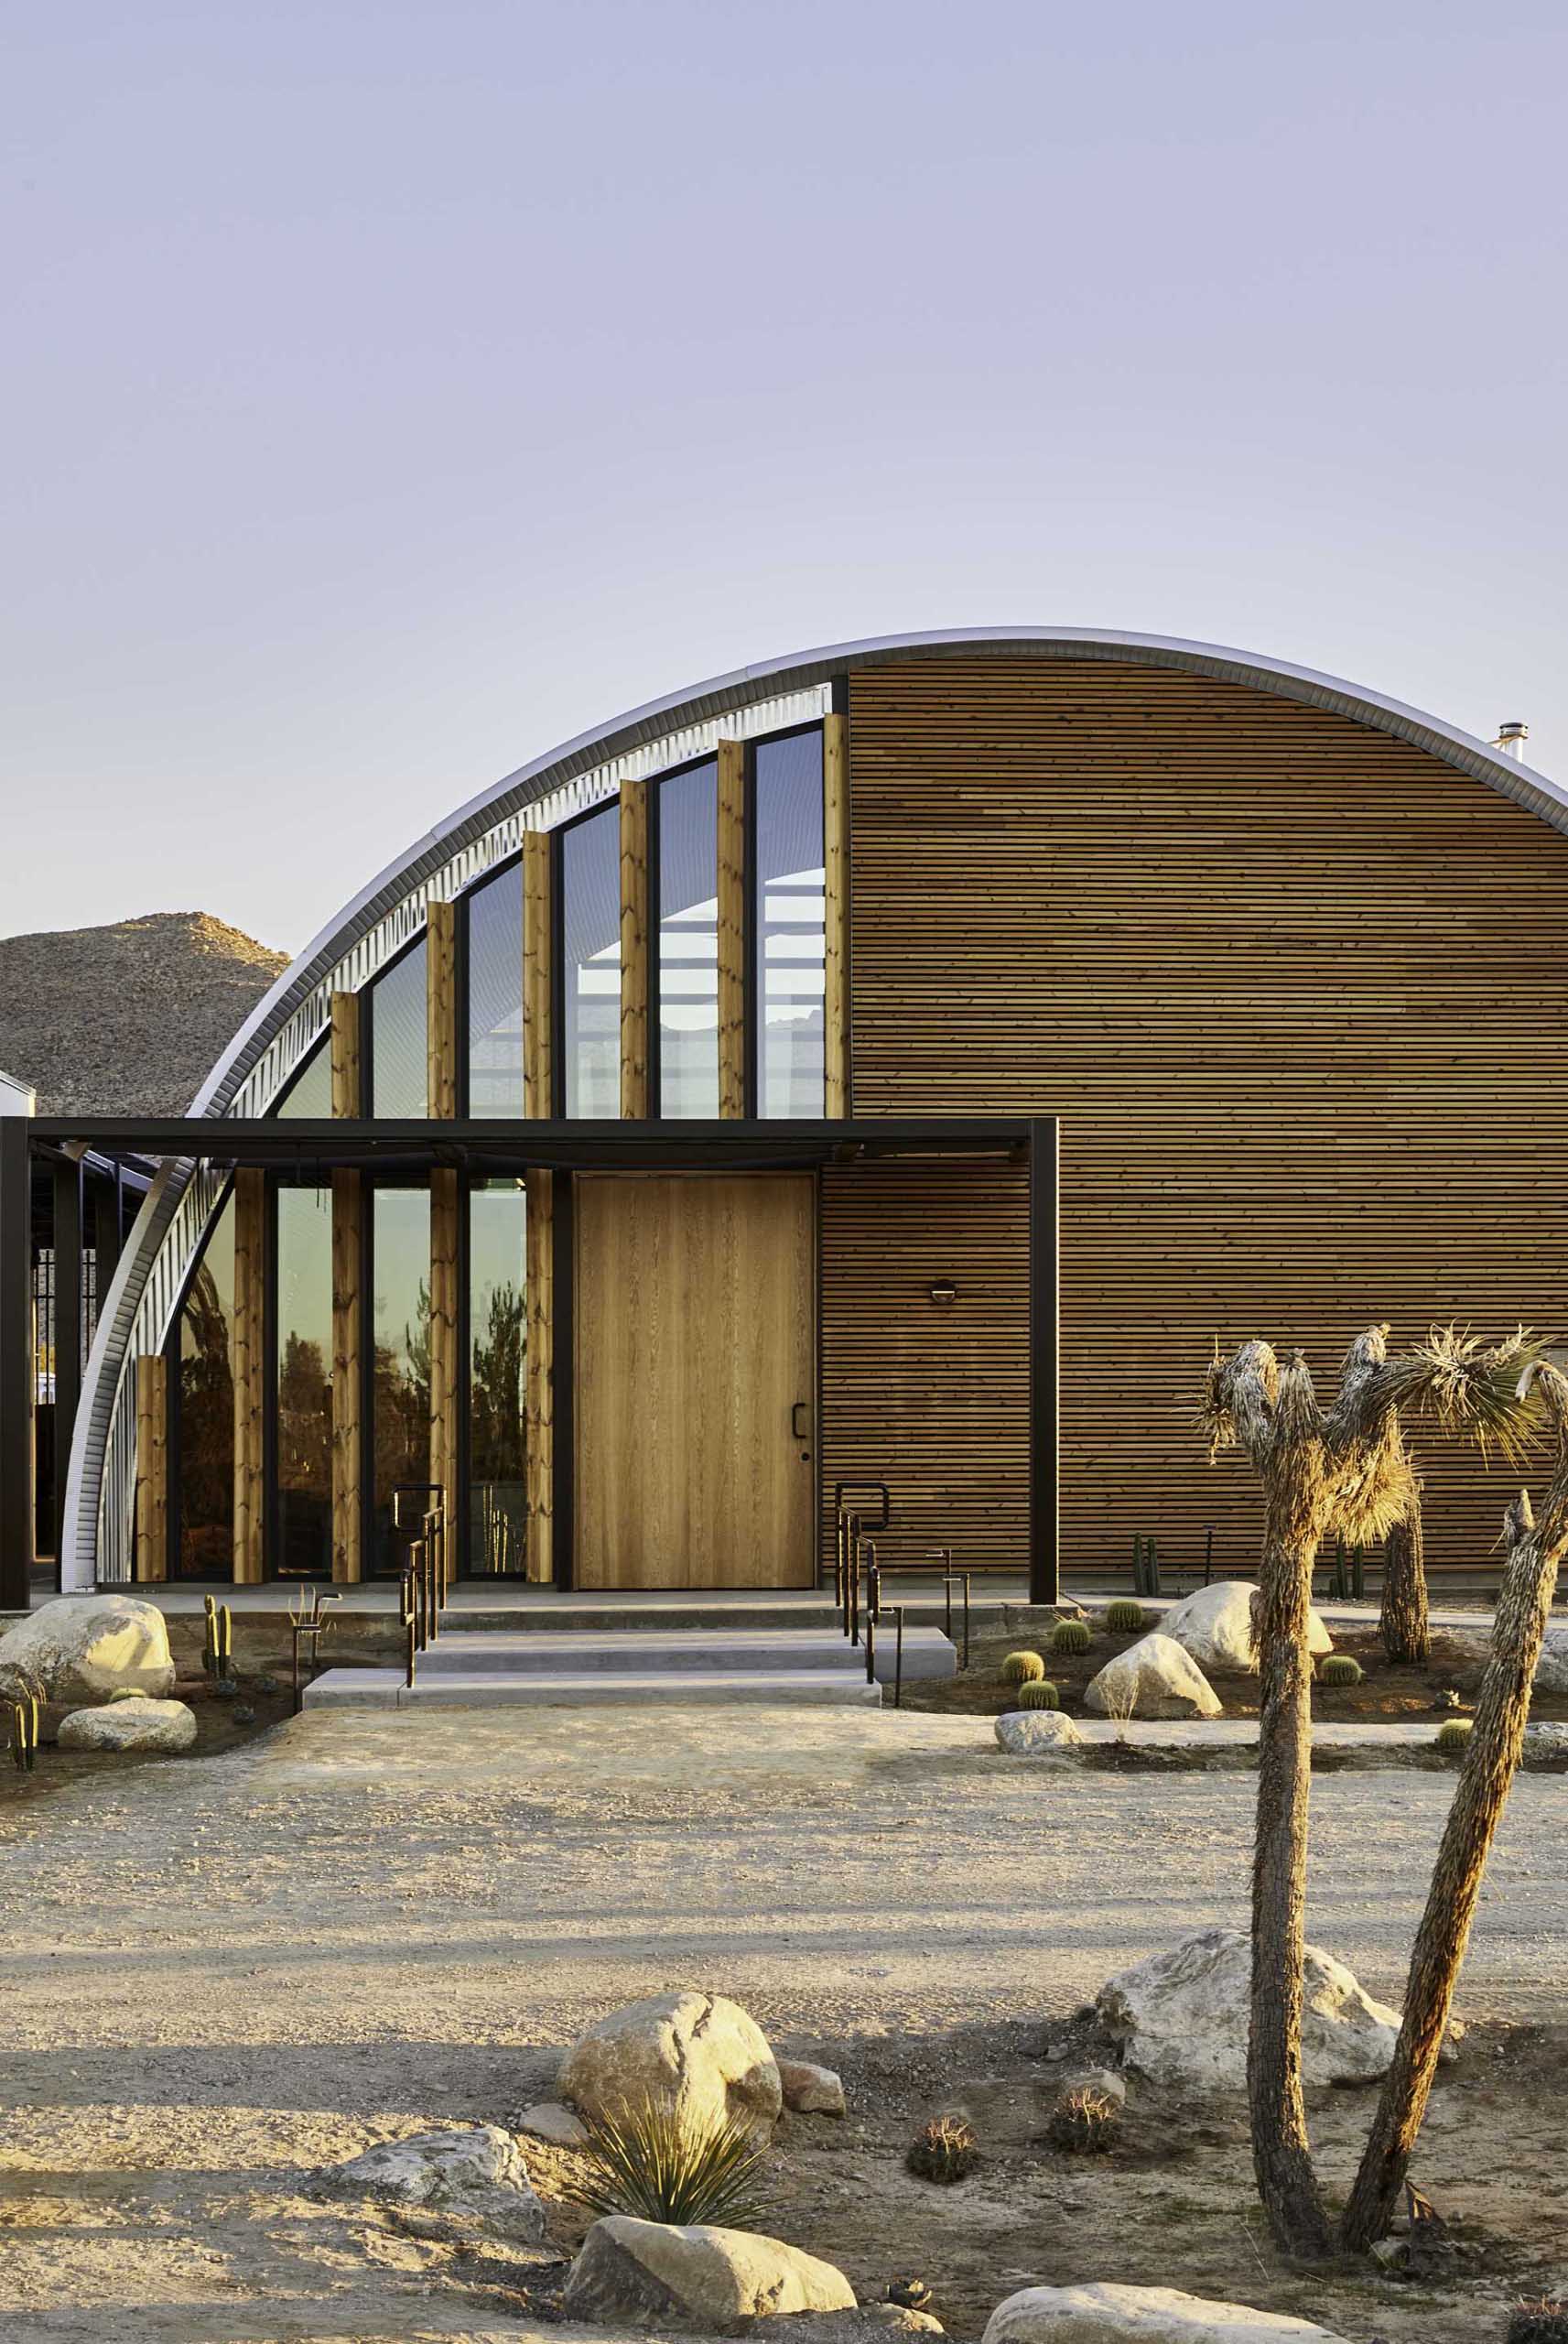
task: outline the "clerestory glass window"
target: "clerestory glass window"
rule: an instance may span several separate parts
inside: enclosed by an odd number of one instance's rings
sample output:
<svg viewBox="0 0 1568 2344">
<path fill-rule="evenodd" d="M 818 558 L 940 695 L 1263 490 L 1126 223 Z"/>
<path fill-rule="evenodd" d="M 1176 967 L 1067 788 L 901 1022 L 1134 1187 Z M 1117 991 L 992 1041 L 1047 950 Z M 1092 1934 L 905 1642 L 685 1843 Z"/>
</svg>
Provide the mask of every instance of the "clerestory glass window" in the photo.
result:
<svg viewBox="0 0 1568 2344">
<path fill-rule="evenodd" d="M 717 763 L 712 760 L 662 782 L 657 795 L 658 919 L 657 943 L 659 1114 L 671 1118 L 716 1118 L 719 1114 L 717 834 L 718 810 Z"/>
<path fill-rule="evenodd" d="M 428 1114 L 427 1064 L 427 954 L 423 938 L 377 978 L 370 990 L 371 1007 L 372 1113 L 378 1118 L 421 1119 Z"/>
<path fill-rule="evenodd" d="M 561 831 L 560 867 L 564 974 L 565 1113 L 569 1118 L 615 1117 L 620 1112 L 620 827 L 618 804 L 612 803 Z"/>
<path fill-rule="evenodd" d="M 819 731 L 757 743 L 753 813 L 755 851 L 754 947 L 757 1047 L 757 1112 L 766 1118 L 821 1118 L 825 1112 L 825 864 L 822 746 Z"/>
<path fill-rule="evenodd" d="M 320 1040 L 297 1073 L 274 1112 L 282 1118 L 329 1119 L 332 1113 L 330 1054 L 328 1039 Z"/>
<path fill-rule="evenodd" d="M 513 864 L 474 889 L 468 898 L 469 1114 L 475 1118 L 517 1118 L 523 1114 L 523 956 L 524 905 L 521 864 Z"/>
</svg>

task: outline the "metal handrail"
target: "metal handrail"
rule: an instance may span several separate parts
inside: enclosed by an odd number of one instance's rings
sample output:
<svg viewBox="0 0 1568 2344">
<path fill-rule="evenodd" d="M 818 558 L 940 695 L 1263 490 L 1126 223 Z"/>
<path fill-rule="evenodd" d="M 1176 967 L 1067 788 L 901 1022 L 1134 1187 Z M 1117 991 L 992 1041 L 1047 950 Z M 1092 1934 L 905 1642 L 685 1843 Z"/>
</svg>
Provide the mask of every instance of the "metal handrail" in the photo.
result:
<svg viewBox="0 0 1568 2344">
<path fill-rule="evenodd" d="M 400 1584 L 400 1623 L 406 1638 L 405 1664 L 406 1689 L 415 1687 L 417 1656 L 439 1637 L 440 1615 L 451 1590 L 444 1492 L 433 1485 L 400 1485 L 394 1494 L 394 1523 L 402 1527 L 396 1502 L 400 1494 L 416 1491 L 426 1495 L 436 1493 L 438 1503 L 424 1509 L 418 1536 L 411 1541 Z"/>
</svg>

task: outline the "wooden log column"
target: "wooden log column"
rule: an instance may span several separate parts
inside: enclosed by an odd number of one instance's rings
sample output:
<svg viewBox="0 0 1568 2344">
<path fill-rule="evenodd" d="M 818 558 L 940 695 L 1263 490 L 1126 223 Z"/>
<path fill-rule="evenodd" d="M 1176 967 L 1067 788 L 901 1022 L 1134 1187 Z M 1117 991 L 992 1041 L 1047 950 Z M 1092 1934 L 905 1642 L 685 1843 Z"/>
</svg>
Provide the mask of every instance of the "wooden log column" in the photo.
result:
<svg viewBox="0 0 1568 2344">
<path fill-rule="evenodd" d="M 649 784 L 639 779 L 622 782 L 620 798 L 621 1112 L 622 1119 L 643 1119 L 652 1113 L 650 1042 L 652 978 L 650 924 Z"/>
<path fill-rule="evenodd" d="M 524 918 L 523 971 L 524 1115 L 530 1118 L 547 1118 L 553 1112 L 553 904 L 552 842 L 549 833 L 530 831 L 524 834 L 523 848 Z"/>
<path fill-rule="evenodd" d="M 335 1584 L 356 1584 L 362 1577 L 362 1282 L 364 1205 L 362 1177 L 357 1170 L 338 1168 L 331 1175 L 332 1380 L 331 1571 Z M 358 1116 L 362 1094 L 360 999 L 354 993 L 341 992 L 332 995 L 330 1041 L 332 1112 L 335 1119 Z"/>
<path fill-rule="evenodd" d="M 136 1457 L 135 1492 L 135 1568 L 137 1582 L 162 1582 L 168 1578 L 168 1361 L 162 1354 L 142 1354 L 135 1360 Z"/>
<path fill-rule="evenodd" d="M 427 1114 L 434 1120 L 454 1120 L 459 1112 L 461 1054 L 459 1026 L 456 906 L 449 902 L 431 900 L 427 911 Z"/>
<path fill-rule="evenodd" d="M 264 1484 L 265 1227 L 266 1205 L 265 1176 L 258 1167 L 241 1167 L 234 1175 L 234 1329 L 233 1350 L 234 1438 L 233 1578 L 238 1584 L 260 1584 L 265 1576 Z"/>
<path fill-rule="evenodd" d="M 722 1118 L 742 1118 L 746 1111 L 745 750 L 741 741 L 721 739 L 717 745 L 718 778 L 718 895 L 717 982 L 719 1113 Z"/>
<path fill-rule="evenodd" d="M 527 1515 L 525 1575 L 532 1581 L 549 1581 L 554 1576 L 553 1495 L 554 1174 L 535 1167 L 526 1174 L 524 1423 Z"/>
<path fill-rule="evenodd" d="M 846 1117 L 851 1113 L 849 1071 L 849 785 L 848 721 L 842 712 L 831 712 L 824 720 L 823 738 L 825 877 L 825 1113 L 830 1120 Z"/>
</svg>

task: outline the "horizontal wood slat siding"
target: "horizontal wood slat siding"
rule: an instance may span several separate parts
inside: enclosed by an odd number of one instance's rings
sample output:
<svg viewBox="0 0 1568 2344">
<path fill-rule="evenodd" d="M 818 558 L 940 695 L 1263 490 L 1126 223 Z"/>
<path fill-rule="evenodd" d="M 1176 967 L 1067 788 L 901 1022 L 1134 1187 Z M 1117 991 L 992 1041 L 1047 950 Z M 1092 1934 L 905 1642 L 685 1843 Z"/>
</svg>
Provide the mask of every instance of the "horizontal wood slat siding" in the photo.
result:
<svg viewBox="0 0 1568 2344">
<path fill-rule="evenodd" d="M 823 1564 L 831 1568 L 835 1482 L 886 1481 L 894 1503 L 892 1528 L 877 1539 L 881 1560 L 922 1560 L 935 1546 L 951 1545 L 958 1567 L 1028 1571 L 1029 1413 L 1026 1168 L 998 1161 L 915 1160 L 825 1167 L 821 1190 L 821 1461 Z M 929 1285 L 950 1276 L 959 1290 L 952 1304 L 933 1303 Z"/>
<path fill-rule="evenodd" d="M 854 674 L 851 681 L 853 1051 L 856 1113 L 1060 1112 L 1062 1123 L 1062 1517 L 1065 1573 L 1128 1563 L 1133 1533 L 1154 1533 L 1168 1564 L 1201 1562 L 1205 1525 L 1215 1525 L 1218 1570 L 1250 1569 L 1260 1519 L 1250 1476 L 1234 1459 L 1209 1469 L 1191 1422 L 1210 1344 L 1260 1333 L 1304 1349 L 1324 1389 L 1353 1330 L 1386 1318 L 1399 1341 L 1451 1315 L 1479 1327 L 1568 1328 L 1568 838 L 1424 752 L 1329 712 L 1180 671 L 1023 657 L 935 659 Z M 1439 1568 L 1491 1565 L 1509 1476 L 1422 1437 L 1430 1561 Z"/>
</svg>

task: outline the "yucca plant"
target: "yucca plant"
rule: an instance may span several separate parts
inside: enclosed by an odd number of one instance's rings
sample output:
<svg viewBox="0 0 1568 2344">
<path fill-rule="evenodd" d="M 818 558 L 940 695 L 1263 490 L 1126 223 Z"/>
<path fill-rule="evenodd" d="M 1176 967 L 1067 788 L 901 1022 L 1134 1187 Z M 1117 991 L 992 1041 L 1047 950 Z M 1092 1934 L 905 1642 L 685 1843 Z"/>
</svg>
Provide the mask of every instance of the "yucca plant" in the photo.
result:
<svg viewBox="0 0 1568 2344">
<path fill-rule="evenodd" d="M 1003 1685 L 1014 1686 L 1044 1678 L 1045 1672 L 1044 1658 L 1037 1652 L 1022 1650 L 1007 1654 L 1000 1666 L 1000 1674 Z"/>
<path fill-rule="evenodd" d="M 1362 1682 L 1364 1673 L 1359 1663 L 1351 1655 L 1336 1654 L 1325 1656 L 1319 1666 L 1319 1681 L 1322 1686 L 1332 1688 L 1346 1688 Z"/>
<path fill-rule="evenodd" d="M 588 2122 L 583 2170 L 568 2194 L 596 2215 L 626 2215 L 665 2224 L 708 2224 L 744 2230 L 759 2229 L 767 2206 L 762 2177 L 766 2147 L 743 2119 L 699 2115 L 666 2100 L 650 2100 L 641 2106 L 599 2116 Z"/>
<path fill-rule="evenodd" d="M 1145 1622 L 1141 1605 L 1133 1599 L 1115 1599 L 1108 1605 L 1106 1619 L 1108 1631 L 1113 1633 L 1138 1633 L 1143 1629 Z"/>
<path fill-rule="evenodd" d="M 1059 1688 L 1054 1682 L 1044 1678 L 1023 1683 L 1017 1689 L 1018 1707 L 1022 1709 L 1058 1710 L 1061 1707 Z"/>
<path fill-rule="evenodd" d="M 1082 1655 L 1091 1649 L 1092 1636 L 1087 1622 L 1075 1619 L 1063 1619 L 1056 1623 L 1050 1639 L 1052 1650 L 1059 1655 Z"/>
<path fill-rule="evenodd" d="M 1462 1753 L 1467 1746 L 1474 1730 L 1474 1721 L 1467 1718 L 1454 1718 L 1444 1723 L 1439 1730 L 1435 1739 L 1435 1747 L 1441 1752 L 1447 1753 Z"/>
</svg>

